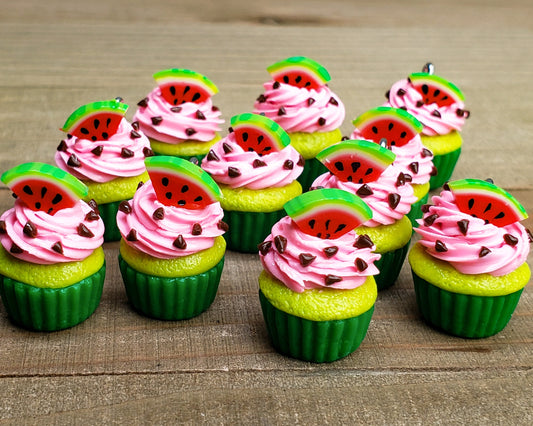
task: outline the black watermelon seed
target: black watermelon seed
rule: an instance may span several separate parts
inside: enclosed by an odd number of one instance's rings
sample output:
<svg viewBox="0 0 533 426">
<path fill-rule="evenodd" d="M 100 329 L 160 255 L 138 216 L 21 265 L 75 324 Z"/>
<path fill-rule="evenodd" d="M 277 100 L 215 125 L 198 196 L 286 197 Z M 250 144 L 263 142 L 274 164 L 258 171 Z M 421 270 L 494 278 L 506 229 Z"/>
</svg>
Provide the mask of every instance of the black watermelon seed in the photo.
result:
<svg viewBox="0 0 533 426">
<path fill-rule="evenodd" d="M 93 121 L 93 125 L 95 129 L 99 129 L 98 128 L 100 124 L 100 121 L 98 119 L 94 119 Z"/>
<path fill-rule="evenodd" d="M 359 168 L 360 168 L 361 164 L 360 162 L 352 162 L 351 164 L 351 168 L 353 173 L 356 173 Z"/>
<path fill-rule="evenodd" d="M 470 198 L 468 201 L 468 205 L 469 209 L 472 209 L 474 205 L 475 201 L 473 198 Z"/>
<path fill-rule="evenodd" d="M 243 132 L 241 136 L 243 141 L 245 142 L 247 141 L 249 136 L 247 132 Z"/>
<path fill-rule="evenodd" d="M 393 129 L 394 125 L 393 121 L 392 123 L 391 121 L 388 125 L 388 130 L 391 131 Z"/>
<path fill-rule="evenodd" d="M 83 126 L 80 130 L 84 135 L 88 135 L 89 133 L 88 129 L 87 129 L 84 127 Z"/>
<path fill-rule="evenodd" d="M 340 161 L 338 161 L 334 163 L 335 166 L 337 170 L 342 171 L 344 170 L 344 166 L 342 162 Z"/>
<path fill-rule="evenodd" d="M 284 75 L 283 78 L 284 83 L 288 84 L 289 82 L 289 77 L 286 75 Z"/>
<path fill-rule="evenodd" d="M 429 89 L 427 85 L 425 84 L 423 84 L 421 88 L 422 92 L 427 95 L 429 91 Z"/>
<path fill-rule="evenodd" d="M 187 204 L 186 200 L 182 199 L 178 201 L 177 204 L 179 206 L 185 206 Z"/>
<path fill-rule="evenodd" d="M 402 139 L 406 137 L 407 133 L 404 131 L 402 132 L 401 132 L 400 136 Z"/>
<path fill-rule="evenodd" d="M 181 189 L 181 193 L 184 193 L 188 191 L 189 189 L 188 185 L 183 185 Z"/>
<path fill-rule="evenodd" d="M 497 215 L 496 214 L 495 219 L 502 219 L 505 215 L 505 214 L 503 211 L 501 212 Z"/>
<path fill-rule="evenodd" d="M 374 134 L 378 134 L 378 130 L 376 126 L 372 126 L 372 131 Z"/>
<path fill-rule="evenodd" d="M 312 229 L 314 229 L 314 227 L 316 223 L 315 219 L 311 219 L 308 223 L 309 227 Z"/>
<path fill-rule="evenodd" d="M 173 192 L 167 192 L 166 191 L 165 196 L 168 200 L 172 199 L 173 194 L 171 193 Z"/>
<path fill-rule="evenodd" d="M 169 179 L 167 177 L 163 177 L 161 180 L 162 185 L 166 187 L 167 186 L 169 185 Z"/>
<path fill-rule="evenodd" d="M 373 168 L 372 167 L 368 168 L 365 172 L 365 176 L 367 176 L 373 173 Z"/>
<path fill-rule="evenodd" d="M 334 232 L 334 234 L 335 234 L 343 230 L 346 226 L 346 224 L 342 223 L 340 224 L 339 224 L 337 228 Z"/>
</svg>

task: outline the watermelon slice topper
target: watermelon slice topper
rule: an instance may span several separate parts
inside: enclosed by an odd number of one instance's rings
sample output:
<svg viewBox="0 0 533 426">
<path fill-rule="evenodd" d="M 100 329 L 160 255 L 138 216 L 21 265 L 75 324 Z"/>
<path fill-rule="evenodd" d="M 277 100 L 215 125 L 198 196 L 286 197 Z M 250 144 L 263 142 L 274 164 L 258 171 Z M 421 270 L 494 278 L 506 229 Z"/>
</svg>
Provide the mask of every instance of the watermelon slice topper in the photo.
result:
<svg viewBox="0 0 533 426">
<path fill-rule="evenodd" d="M 181 158 L 169 156 L 155 156 L 145 158 L 145 164 L 156 194 L 158 200 L 163 204 L 169 206 L 180 207 L 188 209 L 202 209 L 209 205 L 218 201 L 222 195 L 219 187 L 209 174 L 199 167 L 187 160 Z"/>
<path fill-rule="evenodd" d="M 370 110 L 357 117 L 353 122 L 354 126 L 358 129 L 364 139 L 380 143 L 381 140 L 385 139 L 387 143 L 387 147 L 395 146 L 400 147 L 406 144 L 422 131 L 423 125 L 413 116 L 404 110 L 391 107 L 382 106 Z"/>
<path fill-rule="evenodd" d="M 441 77 L 425 72 L 417 72 L 409 75 L 409 80 L 417 91 L 422 95 L 424 104 L 431 104 L 436 103 L 439 107 L 451 105 L 455 103 L 464 101 L 464 96 L 457 86 Z"/>
<path fill-rule="evenodd" d="M 495 185 L 486 181 L 475 179 L 464 179 L 448 182 L 448 187 L 454 195 L 456 204 L 461 212 L 468 214 L 474 217 L 480 218 L 496 226 L 501 227 L 526 219 L 528 216 L 523 206 L 509 193 Z"/>
<path fill-rule="evenodd" d="M 302 232 L 323 239 L 334 239 L 338 238 L 372 218 L 372 211 L 362 199 L 353 194 L 346 191 L 334 188 L 327 188 L 309 191 L 287 202 L 283 207 Z"/>
<path fill-rule="evenodd" d="M 91 103 L 81 106 L 72 113 L 66 121 L 61 130 L 78 138 L 95 141 L 100 140 L 106 140 L 117 132 L 119 126 L 128 108 L 126 104 L 117 99 L 113 100 L 101 101 Z"/>
<path fill-rule="evenodd" d="M 362 140 L 347 140 L 328 147 L 319 153 L 316 158 L 324 164 L 328 169 L 332 173 L 340 180 L 345 182 L 366 183 L 376 181 L 383 172 L 394 160 L 396 156 L 393 152 L 373 142 Z"/>
<path fill-rule="evenodd" d="M 171 105 L 176 106 L 187 102 L 200 103 L 205 101 L 218 92 L 217 86 L 205 76 L 197 72 L 186 69 L 167 69 L 155 73 L 153 76 L 160 88 L 162 97 Z"/>
<path fill-rule="evenodd" d="M 231 126 L 234 132 L 236 143 L 245 151 L 252 151 L 257 153 L 261 156 L 280 151 L 290 144 L 290 138 L 284 129 L 276 122 L 264 116 L 251 113 L 245 113 L 231 117 Z"/>
<path fill-rule="evenodd" d="M 271 74 L 273 80 L 279 82 L 302 88 L 311 89 L 317 89 L 325 85 L 331 78 L 327 70 L 322 65 L 311 59 L 301 56 L 294 56 L 278 62 L 267 67 L 267 71 Z"/>
<path fill-rule="evenodd" d="M 18 199 L 22 200 L 31 210 L 38 211 L 43 211 L 51 215 L 62 209 L 74 207 L 81 199 L 87 196 L 88 192 L 87 186 L 73 176 L 59 168 L 48 164 L 37 162 L 30 162 L 21 164 L 3 173 L 0 179 L 11 189 Z"/>
</svg>

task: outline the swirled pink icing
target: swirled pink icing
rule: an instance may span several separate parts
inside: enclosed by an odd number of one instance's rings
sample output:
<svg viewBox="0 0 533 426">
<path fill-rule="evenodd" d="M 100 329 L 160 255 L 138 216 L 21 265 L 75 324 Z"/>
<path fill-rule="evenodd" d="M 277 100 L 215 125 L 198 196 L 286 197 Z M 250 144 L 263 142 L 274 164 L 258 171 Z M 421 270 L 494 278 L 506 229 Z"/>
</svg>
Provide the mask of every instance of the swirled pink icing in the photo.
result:
<svg viewBox="0 0 533 426">
<path fill-rule="evenodd" d="M 261 156 L 254 151 L 244 151 L 235 140 L 235 135 L 232 131 L 224 138 L 218 141 L 212 148 L 209 154 L 203 158 L 201 167 L 210 174 L 217 183 L 224 184 L 234 188 L 245 187 L 251 189 L 260 189 L 285 186 L 293 182 L 303 172 L 303 160 L 299 154 L 290 144 L 280 151 Z M 257 165 L 259 161 L 262 165 Z"/>
<path fill-rule="evenodd" d="M 420 243 L 424 246 L 429 254 L 438 259 L 448 262 L 460 272 L 466 274 L 476 274 L 487 273 L 497 277 L 510 273 L 526 261 L 529 251 L 529 242 L 527 232 L 523 225 L 516 223 L 502 227 L 498 227 L 481 219 L 459 211 L 455 201 L 455 197 L 451 191 L 442 191 L 440 195 L 431 197 L 433 204 L 419 221 L 420 226 L 414 230 L 421 236 Z M 513 245 L 506 242 L 506 234 L 511 235 L 517 239 L 517 243 Z M 466 235 L 461 230 L 464 226 L 459 226 L 459 221 L 467 221 Z"/>
<path fill-rule="evenodd" d="M 398 183 L 398 178 L 401 172 L 391 164 L 380 176 L 378 180 L 366 184 L 344 181 L 339 180 L 334 174 L 327 172 L 317 177 L 310 188 L 322 187 L 327 188 L 338 188 L 356 194 L 364 184 L 373 192 L 369 195 L 359 195 L 371 209 L 373 213 L 372 219 L 364 223 L 363 226 L 373 227 L 384 225 L 389 225 L 400 219 L 410 211 L 412 205 L 418 200 L 414 195 L 412 186 L 407 182 Z M 390 198 L 391 194 L 397 194 L 400 198 L 394 197 L 392 201 Z"/>
<path fill-rule="evenodd" d="M 264 83 L 264 92 L 254 104 L 254 113 L 262 114 L 278 123 L 286 132 L 303 132 L 307 133 L 332 131 L 340 127 L 345 117 L 345 109 L 344 105 L 337 95 L 331 91 L 328 86 L 322 86 L 316 90 L 296 87 L 288 84 L 275 82 L 273 80 Z"/>
<path fill-rule="evenodd" d="M 48 264 L 77 261 L 83 260 L 103 244 L 104 224 L 102 220 L 87 203 L 81 200 L 73 207 L 60 210 L 53 215 L 40 211 L 34 211 L 18 198 L 13 207 L 5 212 L 0 218 L 5 223 L 5 232 L 0 232 L 0 240 L 3 247 L 15 257 L 21 260 L 37 264 Z"/>
<path fill-rule="evenodd" d="M 392 146 L 391 151 L 397 156 L 392 164 L 405 174 L 412 176 L 412 184 L 423 184 L 427 183 L 436 171 L 433 164 L 433 153 L 423 146 L 420 136 L 416 135 L 413 139 L 406 144 L 400 147 L 396 146 Z M 351 139 L 366 139 L 356 127 L 351 135 Z"/>
<path fill-rule="evenodd" d="M 118 177 L 125 177 L 138 176 L 146 170 L 144 163 L 145 155 L 152 155 L 148 138 L 141 131 L 136 131 L 124 117 L 120 123 L 117 132 L 106 140 L 96 141 L 82 139 L 72 136 L 63 140 L 55 154 L 55 161 L 58 166 L 81 180 L 97 182 L 101 183 L 110 181 Z M 95 149 L 101 150 L 97 155 Z"/>
<path fill-rule="evenodd" d="M 213 106 L 211 98 L 199 103 L 185 102 L 178 106 L 171 105 L 162 97 L 160 88 L 156 87 L 145 98 L 135 113 L 133 119 L 139 122 L 141 130 L 150 138 L 162 142 L 173 144 L 178 144 L 185 141 L 195 141 L 206 142 L 212 140 L 221 129 L 220 126 L 224 121 L 218 108 Z"/>
<path fill-rule="evenodd" d="M 463 102 L 459 101 L 447 106 L 439 106 L 435 103 L 431 104 L 421 104 L 423 97 L 415 88 L 408 79 L 403 79 L 393 84 L 389 92 L 388 101 L 385 105 L 405 109 L 419 120 L 424 126 L 422 134 L 429 136 L 442 135 L 448 134 L 454 130 L 460 131 L 464 125 L 467 115 L 461 115 L 457 113 L 458 110 L 464 111 L 465 106 Z"/>
<path fill-rule="evenodd" d="M 189 209 L 165 205 L 158 201 L 151 181 L 148 181 L 137 190 L 133 198 L 129 203 L 131 210 L 128 214 L 123 209 L 119 209 L 117 216 L 117 224 L 123 238 L 131 246 L 153 257 L 167 259 L 190 255 L 212 247 L 216 237 L 221 235 L 225 232 L 219 225 L 223 217 L 223 210 L 218 202 L 213 203 L 202 209 Z M 180 235 L 185 244 L 174 244 Z M 153 215 L 159 209 L 160 214 Z"/>
<path fill-rule="evenodd" d="M 272 244 L 266 253 L 260 252 L 260 258 L 265 270 L 275 277 L 290 289 L 299 293 L 309 289 L 324 288 L 353 289 L 363 285 L 368 276 L 379 274 L 378 268 L 373 263 L 381 258 L 379 254 L 373 252 L 375 246 L 367 248 L 355 248 L 354 244 L 358 235 L 353 230 L 334 240 L 322 239 L 303 233 L 288 215 L 274 225 L 270 234 L 264 241 Z M 314 260 L 305 267 L 300 260 L 302 253 L 306 256 L 315 256 Z M 281 237 L 286 238 L 286 246 L 280 251 L 276 246 L 276 238 Z M 337 251 L 333 256 L 328 258 L 325 249 L 336 247 Z M 357 259 L 363 260 L 367 268 L 361 271 L 356 265 Z M 328 277 L 340 277 L 340 281 L 329 283 Z"/>
</svg>

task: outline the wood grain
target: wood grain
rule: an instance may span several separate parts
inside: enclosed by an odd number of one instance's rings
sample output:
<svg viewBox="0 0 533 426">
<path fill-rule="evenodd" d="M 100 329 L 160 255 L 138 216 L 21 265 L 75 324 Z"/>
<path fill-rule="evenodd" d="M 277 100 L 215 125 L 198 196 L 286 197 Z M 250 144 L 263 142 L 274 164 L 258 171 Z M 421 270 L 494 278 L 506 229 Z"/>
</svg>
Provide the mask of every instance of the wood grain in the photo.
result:
<svg viewBox="0 0 533 426">
<path fill-rule="evenodd" d="M 167 67 L 188 67 L 208 75 L 221 90 L 214 99 L 227 121 L 234 114 L 249 111 L 268 76 L 265 67 L 282 58 L 301 53 L 324 64 L 333 76 L 330 86 L 346 104 L 347 117 L 341 131 L 351 133 L 351 119 L 384 101 L 384 94 L 392 83 L 432 60 L 438 72 L 462 88 L 472 114 L 463 131 L 464 149 L 454 177 L 491 177 L 533 212 L 532 134 L 533 28 L 529 20 L 533 7 L 529 0 L 494 1 L 402 2 L 304 1 L 285 2 L 201 1 L 128 0 L 80 2 L 28 0 L 3 4 L 0 20 L 0 173 L 24 161 L 53 162 L 53 153 L 63 135 L 58 129 L 73 110 L 83 103 L 120 96 L 131 106 L 127 115 L 131 119 L 137 102 L 153 87 L 152 73 Z M 278 355 L 268 342 L 257 295 L 257 277 L 261 269 L 257 256 L 229 252 L 217 297 L 208 312 L 184 322 L 155 321 L 136 314 L 128 304 L 117 265 L 118 244 L 105 245 L 108 268 L 102 302 L 93 316 L 75 328 L 55 333 L 31 333 L 12 325 L 0 307 L 0 418 L 10 424 L 124 424 L 327 424 L 366 423 L 377 424 L 532 424 L 533 291 L 527 286 L 509 326 L 496 336 L 479 340 L 458 339 L 433 330 L 420 319 L 407 263 L 395 287 L 380 293 L 368 334 L 355 354 L 329 365 L 313 365 Z M 6 186 L 0 188 L 0 212 L 13 205 Z"/>
</svg>

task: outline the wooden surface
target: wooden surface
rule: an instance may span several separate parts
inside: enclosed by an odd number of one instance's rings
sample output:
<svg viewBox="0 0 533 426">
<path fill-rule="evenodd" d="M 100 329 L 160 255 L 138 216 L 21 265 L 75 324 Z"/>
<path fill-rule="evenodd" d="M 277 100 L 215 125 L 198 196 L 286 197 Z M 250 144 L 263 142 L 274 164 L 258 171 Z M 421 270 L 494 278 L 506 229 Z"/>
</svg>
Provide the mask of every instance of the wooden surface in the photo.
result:
<svg viewBox="0 0 533 426">
<path fill-rule="evenodd" d="M 154 86 L 153 71 L 179 66 L 199 71 L 210 77 L 221 89 L 214 99 L 226 118 L 250 110 L 267 77 L 265 66 L 291 55 L 306 55 L 324 64 L 332 76 L 331 87 L 346 104 L 347 116 L 342 133 L 352 132 L 351 118 L 384 101 L 384 94 L 392 83 L 432 60 L 438 73 L 461 86 L 472 114 L 463 131 L 464 148 L 454 177 L 490 177 L 517 197 L 533 215 L 533 82 L 533 5 L 530 0 L 480 1 L 378 1 L 361 4 L 349 0 L 272 2 L 132 0 L 96 1 L 27 0 L 1 3 L 0 14 L 0 173 L 23 161 L 53 162 L 53 153 L 62 135 L 58 129 L 75 108 L 88 102 L 120 96 L 131 105 L 127 115 L 131 119 L 137 102 Z M 10 424 L 52 423 L 57 424 L 199 424 L 531 424 L 533 420 L 533 286 L 527 286 L 508 328 L 495 336 L 477 341 L 451 337 L 425 326 L 418 314 L 409 270 L 405 264 L 397 285 L 380 294 L 366 339 L 353 355 L 329 365 L 315 365 L 279 356 L 269 344 L 257 296 L 257 277 L 261 268 L 256 256 L 229 252 L 216 301 L 206 313 L 186 322 L 161 322 L 138 316 L 128 305 L 117 264 L 117 243 L 105 244 L 108 269 L 101 305 L 90 319 L 75 328 L 55 333 L 31 333 L 13 326 L 0 306 L 0 418 Z M 0 188 L 0 212 L 13 205 L 6 186 Z"/>
</svg>

